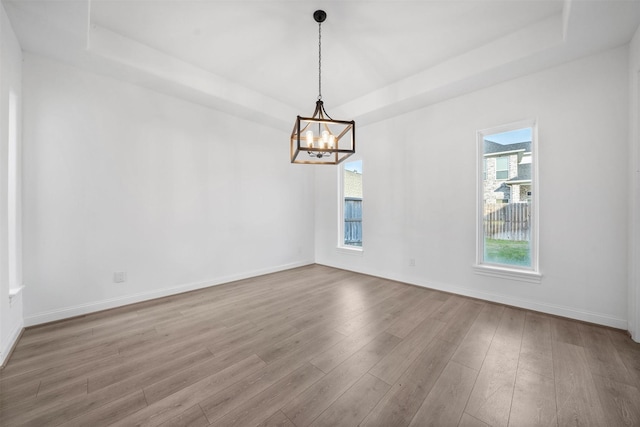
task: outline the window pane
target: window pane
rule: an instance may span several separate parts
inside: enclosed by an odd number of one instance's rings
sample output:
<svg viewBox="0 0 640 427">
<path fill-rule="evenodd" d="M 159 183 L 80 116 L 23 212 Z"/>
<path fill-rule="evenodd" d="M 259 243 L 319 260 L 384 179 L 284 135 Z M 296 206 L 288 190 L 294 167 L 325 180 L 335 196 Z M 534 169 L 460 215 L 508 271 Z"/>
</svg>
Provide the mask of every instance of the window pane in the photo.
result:
<svg viewBox="0 0 640 427">
<path fill-rule="evenodd" d="M 496 165 L 497 170 L 508 170 L 508 157 L 499 157 L 496 159 L 497 167 Z"/>
<path fill-rule="evenodd" d="M 531 267 L 531 222 L 532 206 L 531 202 L 532 180 L 532 128 L 525 128 L 502 133 L 484 136 L 483 145 L 484 160 L 487 165 L 488 173 L 483 173 L 483 204 L 482 219 L 483 259 L 484 263 L 521 267 Z M 490 173 L 493 164 L 495 173 Z"/>
<path fill-rule="evenodd" d="M 509 158 L 507 157 L 500 157 L 496 158 L 496 179 L 506 179 L 508 178 L 509 168 Z"/>
<path fill-rule="evenodd" d="M 362 160 L 345 163 L 343 174 L 343 203 L 344 221 L 343 225 L 344 233 L 343 245 L 362 247 L 362 199 L 363 195 L 362 186 Z"/>
</svg>

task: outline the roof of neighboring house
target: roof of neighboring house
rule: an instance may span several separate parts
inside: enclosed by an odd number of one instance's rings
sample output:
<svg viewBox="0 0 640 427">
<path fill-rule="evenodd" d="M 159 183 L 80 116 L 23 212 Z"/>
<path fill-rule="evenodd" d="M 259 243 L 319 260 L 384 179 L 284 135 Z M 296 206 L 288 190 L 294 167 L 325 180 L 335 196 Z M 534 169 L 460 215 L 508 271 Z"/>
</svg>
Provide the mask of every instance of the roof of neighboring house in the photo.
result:
<svg viewBox="0 0 640 427">
<path fill-rule="evenodd" d="M 521 181 L 531 181 L 531 163 L 520 163 L 522 164 L 518 164 L 518 175 L 515 177 L 511 178 L 507 181 L 505 182 L 509 183 Z"/>
<path fill-rule="evenodd" d="M 502 182 L 499 187 L 498 187 L 493 191 L 496 192 L 501 192 L 507 194 L 509 194 L 511 191 L 511 187 L 506 183 L 508 182 Z"/>
<path fill-rule="evenodd" d="M 531 151 L 531 141 L 522 142 L 510 144 L 505 145 L 496 143 L 485 139 L 484 142 L 484 154 L 491 154 L 519 150 L 523 150 L 527 152 Z"/>
</svg>

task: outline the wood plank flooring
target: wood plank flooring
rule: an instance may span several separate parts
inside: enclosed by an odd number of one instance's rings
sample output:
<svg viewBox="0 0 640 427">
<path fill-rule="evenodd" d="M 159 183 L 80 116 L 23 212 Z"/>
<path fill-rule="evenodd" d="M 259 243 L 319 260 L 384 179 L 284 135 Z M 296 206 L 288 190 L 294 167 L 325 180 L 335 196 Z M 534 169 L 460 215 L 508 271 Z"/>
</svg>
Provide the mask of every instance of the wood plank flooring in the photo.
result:
<svg viewBox="0 0 640 427">
<path fill-rule="evenodd" d="M 317 265 L 313 265 L 27 329 L 19 341 L 6 367 L 0 373 L 0 426 L 285 426 L 289 427 L 324 426 L 640 426 L 640 344 L 632 342 L 624 332 Z"/>
</svg>

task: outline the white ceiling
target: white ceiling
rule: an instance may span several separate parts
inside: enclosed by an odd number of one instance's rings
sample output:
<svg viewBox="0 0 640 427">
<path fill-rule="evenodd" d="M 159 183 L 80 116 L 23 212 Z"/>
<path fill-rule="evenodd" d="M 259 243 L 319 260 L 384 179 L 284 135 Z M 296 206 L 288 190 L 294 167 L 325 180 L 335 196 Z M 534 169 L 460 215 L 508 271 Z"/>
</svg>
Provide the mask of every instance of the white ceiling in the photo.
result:
<svg viewBox="0 0 640 427">
<path fill-rule="evenodd" d="M 322 93 L 328 112 L 337 118 L 355 118 L 361 125 L 383 118 L 628 42 L 640 23 L 640 2 L 633 0 L 498 0 L 328 1 L 110 0 L 32 1 L 2 0 L 23 49 L 53 58 L 274 126 L 289 129 L 297 114 L 311 114 L 318 92 L 318 26 L 311 16 L 316 8 L 326 10 L 328 17 L 322 28 Z"/>
</svg>

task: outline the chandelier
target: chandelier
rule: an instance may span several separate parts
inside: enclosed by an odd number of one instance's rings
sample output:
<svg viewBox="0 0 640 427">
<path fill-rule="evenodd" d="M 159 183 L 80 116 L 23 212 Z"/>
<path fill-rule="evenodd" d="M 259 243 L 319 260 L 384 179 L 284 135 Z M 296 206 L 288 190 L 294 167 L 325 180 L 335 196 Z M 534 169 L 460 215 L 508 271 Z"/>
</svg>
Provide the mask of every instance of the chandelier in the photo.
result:
<svg viewBox="0 0 640 427">
<path fill-rule="evenodd" d="M 291 136 L 291 162 L 305 164 L 338 164 L 355 153 L 355 121 L 335 120 L 330 117 L 324 108 L 321 92 L 322 87 L 321 82 L 321 24 L 325 21 L 327 14 L 322 10 L 316 10 L 313 16 L 319 27 L 318 35 L 318 96 L 314 113 L 311 117 L 297 117 Z"/>
</svg>

